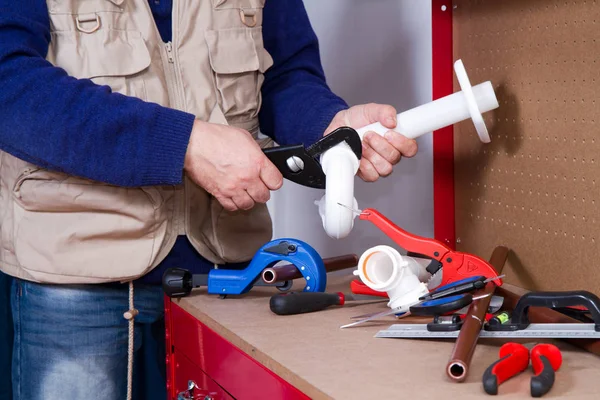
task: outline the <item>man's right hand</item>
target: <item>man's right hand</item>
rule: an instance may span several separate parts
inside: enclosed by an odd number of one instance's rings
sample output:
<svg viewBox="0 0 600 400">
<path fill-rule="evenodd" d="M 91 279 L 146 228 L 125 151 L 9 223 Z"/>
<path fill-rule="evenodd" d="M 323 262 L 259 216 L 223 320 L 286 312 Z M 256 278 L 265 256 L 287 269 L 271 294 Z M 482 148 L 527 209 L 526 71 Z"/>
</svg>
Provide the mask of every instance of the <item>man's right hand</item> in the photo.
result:
<svg viewBox="0 0 600 400">
<path fill-rule="evenodd" d="M 226 210 L 233 211 L 240 209 L 246 210 L 250 209 L 257 203 L 266 203 L 270 198 L 270 190 L 277 190 L 282 186 L 283 180 L 282 174 L 266 156 L 250 134 L 246 131 L 235 127 L 196 120 L 194 124 L 187 151 L 185 157 L 184 168 L 188 175 L 193 181 L 215 197 Z"/>
</svg>

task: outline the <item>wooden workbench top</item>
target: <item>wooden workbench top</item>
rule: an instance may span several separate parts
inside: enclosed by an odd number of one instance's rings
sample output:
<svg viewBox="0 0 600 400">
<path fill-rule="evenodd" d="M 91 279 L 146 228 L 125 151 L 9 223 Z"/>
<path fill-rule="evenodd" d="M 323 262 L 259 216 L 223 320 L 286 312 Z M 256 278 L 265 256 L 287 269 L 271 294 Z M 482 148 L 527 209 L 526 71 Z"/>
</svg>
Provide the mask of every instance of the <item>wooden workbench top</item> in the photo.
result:
<svg viewBox="0 0 600 400">
<path fill-rule="evenodd" d="M 484 370 L 498 358 L 499 340 L 481 339 L 474 354 L 468 378 L 464 383 L 452 383 L 446 376 L 444 370 L 453 346 L 453 340 L 422 340 L 373 338 L 377 332 L 397 322 L 393 317 L 356 327 L 340 329 L 342 325 L 353 321 L 349 317 L 387 309 L 385 303 L 348 303 L 343 307 L 338 307 L 315 313 L 292 316 L 277 316 L 269 310 L 269 297 L 278 291 L 268 288 L 255 288 L 243 297 L 222 299 L 208 294 L 203 289 L 195 290 L 191 296 L 177 301 L 179 305 L 217 333 L 313 399 L 414 399 L 455 398 L 466 399 L 488 397 L 482 389 L 481 378 Z M 600 387 L 600 358 L 560 342 L 559 346 L 563 351 L 563 365 L 557 373 L 554 387 L 544 398 L 598 399 Z M 532 374 L 530 369 L 500 386 L 499 394 L 503 399 L 530 398 L 529 381 Z M 353 277 L 346 274 L 329 277 L 328 291 L 349 291 L 349 283 Z"/>
</svg>

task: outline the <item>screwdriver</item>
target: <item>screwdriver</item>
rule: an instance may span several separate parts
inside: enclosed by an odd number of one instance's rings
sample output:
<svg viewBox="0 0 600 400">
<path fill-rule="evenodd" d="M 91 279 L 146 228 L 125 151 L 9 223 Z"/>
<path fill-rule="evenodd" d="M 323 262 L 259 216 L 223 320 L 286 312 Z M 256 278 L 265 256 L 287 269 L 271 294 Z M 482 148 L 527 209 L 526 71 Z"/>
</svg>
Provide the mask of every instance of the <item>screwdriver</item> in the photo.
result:
<svg viewBox="0 0 600 400">
<path fill-rule="evenodd" d="M 332 306 L 343 306 L 346 301 L 359 300 L 368 299 L 366 300 L 374 299 L 380 302 L 386 302 L 389 300 L 384 300 L 370 296 L 355 296 L 351 294 L 345 294 L 341 292 L 334 293 L 314 292 L 289 292 L 277 294 L 271 297 L 270 302 L 270 310 L 277 315 L 292 315 L 320 311 Z"/>
</svg>

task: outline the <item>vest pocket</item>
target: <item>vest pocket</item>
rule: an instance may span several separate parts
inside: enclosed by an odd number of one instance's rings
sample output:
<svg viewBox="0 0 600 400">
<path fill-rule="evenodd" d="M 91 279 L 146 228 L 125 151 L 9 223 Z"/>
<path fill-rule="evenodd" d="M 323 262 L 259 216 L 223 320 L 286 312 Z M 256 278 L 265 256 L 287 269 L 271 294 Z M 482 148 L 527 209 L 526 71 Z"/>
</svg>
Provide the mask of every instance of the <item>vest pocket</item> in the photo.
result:
<svg viewBox="0 0 600 400">
<path fill-rule="evenodd" d="M 147 96 L 144 81 L 141 75 L 151 64 L 150 53 L 140 32 L 115 30 L 105 28 L 89 33 L 74 31 L 60 31 L 52 32 L 51 43 L 48 54 L 48 60 L 55 65 L 62 68 L 71 76 L 81 79 L 90 79 L 96 84 L 109 86 L 113 92 L 146 100 Z"/>
<path fill-rule="evenodd" d="M 273 60 L 264 47 L 261 27 L 254 28 L 236 28 L 217 30 L 210 30 L 206 32 L 206 39 L 209 51 L 209 60 L 214 74 L 218 100 L 219 105 L 229 123 L 244 122 L 257 117 L 261 104 L 261 95 L 260 91 L 264 80 L 264 72 L 273 65 Z"/>
<path fill-rule="evenodd" d="M 263 8 L 265 4 L 265 0 L 211 0 L 215 9 L 229 9 L 233 8 L 237 9 L 256 8 Z"/>
<path fill-rule="evenodd" d="M 114 280 L 138 276 L 150 268 L 166 236 L 167 220 L 162 196 L 157 188 L 129 188 L 112 186 L 41 169 L 35 168 L 23 172 L 16 181 L 12 191 L 14 223 L 13 233 L 14 251 L 18 263 L 34 277 L 48 282 L 48 275 L 59 275 L 85 279 Z"/>
</svg>

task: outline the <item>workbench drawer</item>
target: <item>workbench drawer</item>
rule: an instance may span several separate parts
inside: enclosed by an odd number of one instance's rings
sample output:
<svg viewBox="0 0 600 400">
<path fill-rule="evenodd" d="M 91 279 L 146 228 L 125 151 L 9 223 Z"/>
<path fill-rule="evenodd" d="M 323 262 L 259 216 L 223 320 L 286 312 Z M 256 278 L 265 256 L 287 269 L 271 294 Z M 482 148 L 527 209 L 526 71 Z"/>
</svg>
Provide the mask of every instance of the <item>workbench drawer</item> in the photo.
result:
<svg viewBox="0 0 600 400">
<path fill-rule="evenodd" d="M 267 399 L 290 400 L 309 400 L 310 398 L 216 333 L 180 307 L 174 302 L 170 302 L 170 339 L 175 359 L 189 359 L 192 365 L 197 366 L 198 372 L 204 374 L 232 397 L 239 400 L 263 400 Z M 180 372 L 176 367 L 174 382 L 187 385 L 188 376 L 179 376 Z"/>
<path fill-rule="evenodd" d="M 194 382 L 198 389 L 194 390 L 194 398 L 203 399 L 207 396 L 212 400 L 235 400 L 222 388 L 196 365 L 184 355 L 176 352 L 174 357 L 175 367 L 175 393 L 185 392 L 188 388 L 188 383 L 190 380 Z"/>
</svg>

